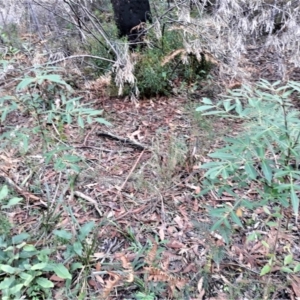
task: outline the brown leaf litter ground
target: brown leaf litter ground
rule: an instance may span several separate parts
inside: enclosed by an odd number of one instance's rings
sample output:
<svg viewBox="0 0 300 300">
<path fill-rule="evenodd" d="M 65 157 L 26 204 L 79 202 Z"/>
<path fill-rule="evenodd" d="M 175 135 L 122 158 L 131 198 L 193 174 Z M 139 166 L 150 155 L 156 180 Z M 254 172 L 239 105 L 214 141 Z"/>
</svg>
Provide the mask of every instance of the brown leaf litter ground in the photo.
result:
<svg viewBox="0 0 300 300">
<path fill-rule="evenodd" d="M 225 202 L 229 203 L 235 199 L 225 193 L 220 199 L 212 190 L 209 196 L 198 197 L 204 172 L 200 168 L 201 163 L 207 161 L 207 154 L 219 146 L 223 136 L 236 134 L 240 129 L 240 123 L 201 118 L 193 112 L 200 101 L 200 95 L 194 100 L 186 96 L 159 97 L 154 99 L 142 100 L 136 103 L 125 99 L 104 97 L 102 91 L 77 91 L 92 108 L 104 110 L 104 118 L 112 123 L 111 127 L 92 125 L 83 131 L 75 124 L 65 126 L 63 139 L 58 135 L 54 125 L 50 130 L 54 142 L 74 147 L 71 153 L 85 158 L 81 165 L 82 171 L 75 179 L 74 185 L 70 184 L 70 178 L 75 174 L 57 171 L 41 157 L 41 143 L 39 135 L 33 136 L 29 154 L 23 157 L 18 149 L 6 147 L 1 150 L 0 176 L 3 182 L 8 182 L 15 192 L 26 198 L 26 205 L 11 212 L 10 217 L 14 224 L 15 233 L 26 231 L 38 234 L 49 210 L 53 216 L 60 213 L 58 218 L 50 222 L 53 229 L 67 229 L 75 234 L 76 228 L 66 207 L 71 207 L 73 215 L 80 225 L 92 220 L 99 226 L 96 238 L 97 247 L 91 255 L 89 278 L 85 287 L 89 299 L 110 294 L 110 299 L 132 299 L 135 292 L 143 289 L 136 283 L 141 280 L 144 290 L 154 284 L 163 286 L 159 299 L 183 299 L 184 295 L 193 295 L 191 299 L 260 299 L 267 280 L 272 280 L 273 299 L 295 299 L 300 296 L 299 286 L 300 280 L 296 275 L 283 277 L 274 269 L 271 277 L 261 278 L 259 272 L 269 259 L 268 252 L 262 241 L 272 245 L 275 239 L 279 239 L 277 255 L 281 257 L 289 251 L 294 252 L 294 259 L 299 260 L 300 251 L 299 244 L 298 224 L 284 234 L 266 227 L 266 214 L 261 208 L 253 212 L 244 210 L 241 217 L 245 225 L 244 229 L 236 228 L 231 245 L 226 245 L 220 235 L 210 233 L 209 227 L 213 221 L 208 218 L 207 208 L 220 206 Z M 10 126 L 19 126 L 30 129 L 32 120 L 28 114 L 11 114 L 1 129 L 3 133 Z M 246 237 L 255 229 L 265 238 L 247 243 Z M 52 246 L 51 238 L 41 238 L 38 244 L 43 247 Z M 257 194 L 250 191 L 237 191 L 242 196 L 247 193 L 255 202 Z M 53 277 L 57 291 L 64 285 L 59 279 Z M 59 249 L 56 254 L 57 261 L 62 259 Z M 54 295 L 55 299 L 62 299 L 58 291 Z M 253 226 L 247 227 L 247 220 L 252 220 Z M 286 216 L 291 217 L 287 209 Z"/>
</svg>

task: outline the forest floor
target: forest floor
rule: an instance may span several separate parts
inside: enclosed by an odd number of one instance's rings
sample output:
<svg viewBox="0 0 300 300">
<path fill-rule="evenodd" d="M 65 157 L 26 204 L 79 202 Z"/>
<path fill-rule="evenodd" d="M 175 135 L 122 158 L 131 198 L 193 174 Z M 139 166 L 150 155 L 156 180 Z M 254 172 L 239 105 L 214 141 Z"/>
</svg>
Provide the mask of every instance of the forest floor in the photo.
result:
<svg viewBox="0 0 300 300">
<path fill-rule="evenodd" d="M 201 190 L 204 171 L 200 168 L 203 163 L 209 161 L 207 154 L 222 145 L 224 136 L 236 136 L 241 129 L 239 122 L 202 117 L 194 111 L 204 94 L 189 95 L 184 93 L 174 96 L 140 100 L 135 102 L 122 98 L 103 97 L 101 90 L 88 90 L 82 85 L 76 92 L 91 108 L 104 110 L 104 117 L 112 126 L 91 124 L 80 130 L 77 124 L 64 125 L 62 138 L 55 125 L 48 124 L 53 149 L 59 145 L 71 146 L 72 154 L 84 159 L 79 163 L 81 171 L 70 184 L 71 172 L 58 171 L 42 157 L 42 137 L 29 132 L 31 143 L 28 153 L 22 154 L 20 149 L 7 145 L 0 148 L 1 163 L 0 168 L 1 180 L 10 184 L 16 193 L 26 199 L 25 204 L 20 205 L 8 214 L 14 225 L 13 233 L 29 232 L 35 237 L 41 237 L 36 244 L 40 247 L 51 247 L 56 249 L 53 258 L 63 262 L 64 245 L 58 246 L 52 232 L 56 229 L 64 229 L 76 234 L 79 227 L 93 220 L 98 228 L 93 237 L 95 244 L 85 269 L 85 279 L 82 271 L 74 273 L 74 284 L 80 281 L 86 296 L 82 299 L 99 299 L 110 293 L 109 299 L 261 299 L 266 286 L 271 286 L 272 299 L 297 299 L 300 295 L 300 278 L 294 275 L 283 275 L 275 268 L 269 276 L 261 277 L 259 272 L 269 259 L 267 250 L 263 245 L 263 240 L 270 245 L 279 234 L 266 226 L 267 213 L 262 209 L 251 212 L 245 210 L 241 218 L 246 225 L 251 218 L 255 226 L 235 229 L 231 243 L 227 244 L 217 233 L 211 233 L 209 229 L 213 221 L 208 217 L 208 208 L 235 201 L 231 195 L 224 193 L 220 199 L 213 190 L 206 196 L 198 196 Z M 286 251 L 286 247 L 297 250 L 294 259 L 299 259 L 299 224 L 295 224 L 292 230 L 279 236 L 280 242 L 276 252 L 279 257 Z M 12 126 L 30 128 L 33 121 L 31 114 L 19 112 L 10 114 L 1 126 L 1 134 Z M 64 280 L 48 275 L 55 284 L 53 299 L 63 299 Z M 260 231 L 265 239 L 248 242 L 246 236 L 255 229 Z M 264 64 L 261 70 L 270 70 L 264 76 L 276 80 L 276 72 Z M 255 201 L 257 193 L 250 191 L 236 191 L 242 195 L 246 194 Z M 47 233 L 41 234 L 42 226 L 47 221 Z M 250 68 L 255 68 L 256 60 Z"/>
</svg>

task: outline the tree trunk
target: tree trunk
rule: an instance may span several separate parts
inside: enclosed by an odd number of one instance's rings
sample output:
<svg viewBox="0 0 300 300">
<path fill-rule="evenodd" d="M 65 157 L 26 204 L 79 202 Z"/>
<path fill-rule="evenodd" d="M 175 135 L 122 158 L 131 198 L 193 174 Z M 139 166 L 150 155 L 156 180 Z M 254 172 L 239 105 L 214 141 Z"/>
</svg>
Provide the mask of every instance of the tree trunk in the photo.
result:
<svg viewBox="0 0 300 300">
<path fill-rule="evenodd" d="M 113 7 L 116 24 L 118 28 L 120 37 L 127 36 L 130 43 L 132 44 L 141 43 L 145 34 L 145 21 L 152 22 L 149 0 L 111 0 Z"/>
</svg>

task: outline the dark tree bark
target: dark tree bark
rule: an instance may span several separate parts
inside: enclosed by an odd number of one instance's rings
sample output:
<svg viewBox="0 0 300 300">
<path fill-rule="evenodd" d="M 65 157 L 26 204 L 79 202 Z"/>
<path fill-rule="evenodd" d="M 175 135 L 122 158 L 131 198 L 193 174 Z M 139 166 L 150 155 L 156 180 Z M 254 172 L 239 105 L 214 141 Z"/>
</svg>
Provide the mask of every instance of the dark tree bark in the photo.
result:
<svg viewBox="0 0 300 300">
<path fill-rule="evenodd" d="M 143 23 L 147 22 L 152 22 L 149 0 L 111 0 L 113 7 L 115 18 L 116 24 L 118 28 L 120 37 L 127 36 L 130 43 L 133 44 L 142 42 L 143 38 L 145 34 L 145 27 Z"/>
</svg>

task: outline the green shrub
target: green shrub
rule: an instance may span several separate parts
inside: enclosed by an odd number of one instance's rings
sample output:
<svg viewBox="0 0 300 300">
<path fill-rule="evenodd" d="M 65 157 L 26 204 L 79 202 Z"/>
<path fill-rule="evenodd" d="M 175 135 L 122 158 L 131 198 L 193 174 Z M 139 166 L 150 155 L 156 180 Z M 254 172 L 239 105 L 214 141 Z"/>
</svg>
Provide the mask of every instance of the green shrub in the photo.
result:
<svg viewBox="0 0 300 300">
<path fill-rule="evenodd" d="M 297 220 L 300 203 L 298 195 L 300 188 L 299 182 L 300 176 L 299 166 L 300 154 L 300 114 L 298 110 L 294 109 L 290 97 L 294 92 L 300 92 L 300 84 L 296 82 L 290 82 L 282 87 L 279 81 L 272 84 L 262 79 L 254 89 L 247 87 L 232 92 L 224 99 L 214 105 L 210 99 L 204 98 L 201 106 L 196 109 L 204 115 L 215 115 L 219 117 L 241 119 L 244 123 L 244 131 L 237 137 L 225 139 L 226 145 L 210 154 L 212 161 L 202 165 L 201 168 L 206 169 L 205 178 L 203 185 L 202 195 L 213 189 L 221 196 L 224 191 L 236 200 L 231 206 L 224 203 L 221 207 L 209 209 L 212 218 L 216 220 L 211 230 L 218 230 L 228 243 L 233 228 L 232 224 L 243 227 L 240 217 L 239 208 L 244 207 L 250 210 L 261 206 L 268 212 L 268 205 L 272 206 L 274 222 L 268 222 L 268 226 L 279 226 L 283 217 L 282 210 L 286 208 L 291 208 Z M 257 198 L 254 202 L 246 193 L 241 196 L 243 189 L 248 190 L 256 186 Z M 235 193 L 238 189 L 241 193 Z"/>
<path fill-rule="evenodd" d="M 151 47 L 142 46 L 132 50 L 138 53 L 131 55 L 136 57 L 131 59 L 136 61 L 134 68 L 134 75 L 136 79 L 138 89 L 141 97 L 149 97 L 159 95 L 169 95 L 174 85 L 173 82 L 176 81 L 176 85 L 189 85 L 200 80 L 207 75 L 207 73 L 212 65 L 206 61 L 204 55 L 199 62 L 194 54 L 187 54 L 183 45 L 183 37 L 181 32 L 176 30 L 164 30 L 162 39 L 157 40 L 150 29 L 146 38 L 151 41 Z M 85 70 L 86 76 L 91 74 L 97 76 L 105 74 L 112 69 L 112 61 L 116 60 L 116 55 L 112 49 L 108 50 L 111 46 L 117 48 L 119 44 L 112 42 L 109 47 L 106 40 L 100 35 L 92 37 L 89 41 L 87 48 L 88 52 L 92 55 L 104 58 L 93 60 L 94 68 L 88 67 Z M 103 22 L 103 30 L 110 33 L 109 40 L 117 40 L 117 29 L 115 25 L 111 23 L 107 23 Z M 114 82 L 114 74 L 112 74 L 111 87 L 111 93 L 116 94 L 117 89 Z M 127 95 L 132 93 L 132 86 L 126 84 L 124 90 L 123 94 Z M 127 38 L 124 38 L 120 43 L 125 43 Z M 185 55 L 185 63 L 183 63 L 182 55 Z"/>
<path fill-rule="evenodd" d="M 196 57 L 192 54 L 188 55 L 188 61 L 185 65 L 182 61 L 181 54 L 179 51 L 173 58 L 172 54 L 174 54 L 176 50 L 183 50 L 182 37 L 180 33 L 176 31 L 166 31 L 161 41 L 155 47 L 144 49 L 144 51 L 140 53 L 141 56 L 135 67 L 135 75 L 137 80 L 137 84 L 141 97 L 149 97 L 159 95 L 169 95 L 172 90 L 172 82 L 176 80 L 181 83 L 190 84 L 204 77 L 209 69 L 211 65 L 205 61 L 204 56 L 201 62 L 197 61 Z"/>
</svg>

